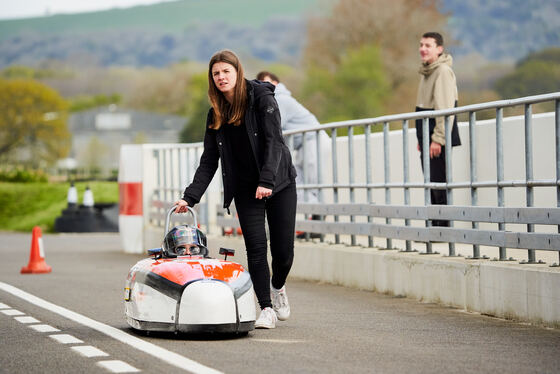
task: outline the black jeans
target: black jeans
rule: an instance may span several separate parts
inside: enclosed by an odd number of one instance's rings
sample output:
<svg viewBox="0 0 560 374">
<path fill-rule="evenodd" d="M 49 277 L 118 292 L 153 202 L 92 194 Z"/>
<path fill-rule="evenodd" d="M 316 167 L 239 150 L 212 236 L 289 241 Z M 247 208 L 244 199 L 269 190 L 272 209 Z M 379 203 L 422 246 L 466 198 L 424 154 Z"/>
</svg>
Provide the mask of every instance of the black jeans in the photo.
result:
<svg viewBox="0 0 560 374">
<path fill-rule="evenodd" d="M 295 182 L 266 199 L 260 200 L 255 198 L 255 190 L 236 193 L 235 202 L 247 252 L 248 266 L 256 295 L 261 309 L 272 306 L 270 295 L 270 281 L 277 290 L 283 286 L 293 263 L 296 207 L 297 202 Z M 267 259 L 267 240 L 265 226 L 265 214 L 268 221 L 270 238 L 270 245 L 272 261 L 272 280 L 270 276 L 270 271 Z"/>
<path fill-rule="evenodd" d="M 445 153 L 445 146 L 441 146 L 441 154 L 437 157 L 431 158 L 429 159 L 430 167 L 430 182 L 439 182 L 443 183 L 447 182 L 445 164 L 446 160 Z M 431 204 L 436 205 L 447 205 L 447 190 L 442 190 L 430 189 L 431 200 Z M 448 221 L 442 220 L 433 220 L 432 223 L 433 226 L 448 226 Z M 423 153 L 421 149 L 420 154 L 420 159 L 423 170 L 423 160 L 422 162 Z"/>
</svg>

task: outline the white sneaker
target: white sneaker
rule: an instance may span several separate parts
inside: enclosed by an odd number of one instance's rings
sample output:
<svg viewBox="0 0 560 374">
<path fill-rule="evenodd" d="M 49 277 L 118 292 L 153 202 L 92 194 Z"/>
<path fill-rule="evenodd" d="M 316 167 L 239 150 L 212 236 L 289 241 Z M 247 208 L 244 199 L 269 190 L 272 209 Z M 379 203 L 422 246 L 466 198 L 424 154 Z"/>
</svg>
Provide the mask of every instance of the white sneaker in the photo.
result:
<svg viewBox="0 0 560 374">
<path fill-rule="evenodd" d="M 276 314 L 272 308 L 268 307 L 265 307 L 261 312 L 258 318 L 255 323 L 255 328 L 271 329 L 275 328 L 276 322 L 277 322 L 277 318 Z"/>
<path fill-rule="evenodd" d="M 277 290 L 271 284 L 271 297 L 273 308 L 276 313 L 277 318 L 282 321 L 284 321 L 288 319 L 290 315 L 290 308 L 286 291 L 285 284 L 281 289 Z"/>
</svg>

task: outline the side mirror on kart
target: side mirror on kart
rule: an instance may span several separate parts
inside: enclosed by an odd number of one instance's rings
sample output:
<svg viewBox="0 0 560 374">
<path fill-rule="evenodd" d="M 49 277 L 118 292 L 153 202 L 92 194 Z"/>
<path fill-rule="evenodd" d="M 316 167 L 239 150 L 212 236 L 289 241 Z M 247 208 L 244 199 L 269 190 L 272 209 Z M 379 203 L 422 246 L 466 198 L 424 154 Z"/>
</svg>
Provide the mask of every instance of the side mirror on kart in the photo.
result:
<svg viewBox="0 0 560 374">
<path fill-rule="evenodd" d="M 229 249 L 221 247 L 219 250 L 219 254 L 225 256 L 224 259 L 225 260 L 227 260 L 227 256 L 234 256 L 235 250 L 233 249 Z"/>
<path fill-rule="evenodd" d="M 148 255 L 153 256 L 154 256 L 154 259 L 157 259 L 161 257 L 162 249 L 163 248 L 152 248 L 154 249 L 150 249 L 147 251 Z M 159 255 L 160 257 L 157 256 Z"/>
</svg>

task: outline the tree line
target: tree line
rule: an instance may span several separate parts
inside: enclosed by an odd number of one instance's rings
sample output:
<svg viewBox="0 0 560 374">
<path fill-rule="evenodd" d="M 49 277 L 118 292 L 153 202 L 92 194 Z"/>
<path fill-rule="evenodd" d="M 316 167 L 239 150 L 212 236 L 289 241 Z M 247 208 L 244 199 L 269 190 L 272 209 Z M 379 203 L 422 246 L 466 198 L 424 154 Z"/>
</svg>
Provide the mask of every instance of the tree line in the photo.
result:
<svg viewBox="0 0 560 374">
<path fill-rule="evenodd" d="M 430 30 L 442 31 L 447 35 L 452 34 L 448 28 L 449 14 L 441 13 L 438 0 L 395 0 L 390 3 L 382 0 L 338 0 L 333 5 L 332 11 L 307 19 L 305 43 L 302 61 L 289 64 L 282 60 L 272 62 L 248 57 L 244 59 L 247 77 L 252 79 L 259 70 L 275 71 L 299 100 L 315 114 L 322 123 L 341 120 L 364 118 L 413 110 L 419 74 L 418 42 L 423 32 Z M 202 140 L 209 103 L 207 99 L 208 82 L 206 65 L 192 61 L 179 62 L 161 68 L 147 67 L 140 68 L 122 67 L 103 68 L 86 66 L 79 70 L 51 60 L 35 68 L 18 65 L 8 67 L 1 72 L 0 85 L 0 159 L 4 161 L 25 160 L 36 167 L 40 162 L 51 163 L 66 156 L 70 148 L 70 136 L 66 124 L 68 113 L 102 105 L 116 104 L 130 108 L 184 116 L 187 123 L 180 136 L 181 142 L 194 142 Z M 528 55 L 521 59 L 510 72 L 502 73 L 488 88 L 492 94 L 488 97 L 509 98 L 556 91 L 560 88 L 560 48 L 549 48 Z M 461 86 L 459 85 L 460 105 L 470 104 L 469 100 L 480 100 L 483 95 L 473 95 L 471 99 L 461 101 Z"/>
</svg>

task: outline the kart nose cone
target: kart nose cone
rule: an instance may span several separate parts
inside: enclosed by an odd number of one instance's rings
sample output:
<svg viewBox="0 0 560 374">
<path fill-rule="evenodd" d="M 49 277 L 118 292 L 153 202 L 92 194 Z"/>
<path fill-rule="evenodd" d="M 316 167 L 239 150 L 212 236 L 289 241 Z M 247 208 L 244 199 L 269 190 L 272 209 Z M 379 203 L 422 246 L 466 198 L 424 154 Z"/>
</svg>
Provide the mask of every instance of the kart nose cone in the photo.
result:
<svg viewBox="0 0 560 374">
<path fill-rule="evenodd" d="M 180 304 L 178 321 L 179 325 L 185 324 L 192 325 L 223 324 L 229 324 L 236 323 L 237 319 L 236 312 L 236 302 L 231 287 L 224 283 L 212 280 L 201 280 L 188 285 L 185 289 L 182 295 Z"/>
</svg>

